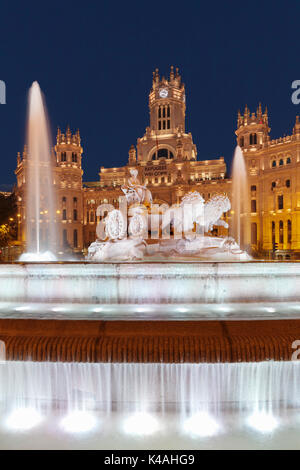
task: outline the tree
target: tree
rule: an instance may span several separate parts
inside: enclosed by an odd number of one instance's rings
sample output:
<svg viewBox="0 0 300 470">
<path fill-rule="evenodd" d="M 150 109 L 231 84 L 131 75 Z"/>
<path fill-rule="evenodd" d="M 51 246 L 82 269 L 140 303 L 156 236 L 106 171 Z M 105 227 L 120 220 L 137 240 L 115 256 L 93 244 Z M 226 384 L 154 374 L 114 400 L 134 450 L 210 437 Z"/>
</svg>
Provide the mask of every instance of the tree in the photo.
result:
<svg viewBox="0 0 300 470">
<path fill-rule="evenodd" d="M 6 246 L 11 240 L 16 239 L 17 235 L 17 219 L 16 212 L 17 210 L 15 194 L 13 193 L 7 197 L 0 193 L 0 246 Z"/>
</svg>

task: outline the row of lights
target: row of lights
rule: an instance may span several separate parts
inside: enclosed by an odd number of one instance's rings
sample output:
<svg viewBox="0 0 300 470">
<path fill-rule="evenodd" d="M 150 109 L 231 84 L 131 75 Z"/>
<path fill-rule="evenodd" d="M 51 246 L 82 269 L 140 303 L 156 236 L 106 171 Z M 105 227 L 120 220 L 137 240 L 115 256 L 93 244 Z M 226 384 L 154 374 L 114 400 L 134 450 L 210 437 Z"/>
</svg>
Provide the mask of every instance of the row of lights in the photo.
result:
<svg viewBox="0 0 300 470">
<path fill-rule="evenodd" d="M 220 426 L 216 420 L 207 412 L 198 412 L 185 420 L 183 424 L 183 429 L 186 434 L 195 437 L 210 437 L 218 434 L 220 430 Z M 153 416 L 147 413 L 140 412 L 127 417 L 123 422 L 122 430 L 125 434 L 145 436 L 154 434 L 160 430 L 159 421 Z M 84 433 L 93 431 L 97 426 L 97 419 L 93 413 L 79 410 L 75 410 L 67 415 L 61 420 L 60 425 L 61 429 L 68 433 Z M 44 418 L 33 408 L 20 408 L 13 411 L 8 417 L 6 421 L 6 427 L 13 431 L 27 431 L 40 424 Z M 262 433 L 270 433 L 278 427 L 279 423 L 277 419 L 269 412 L 263 411 L 255 411 L 247 420 L 247 425 L 251 428 Z"/>
</svg>

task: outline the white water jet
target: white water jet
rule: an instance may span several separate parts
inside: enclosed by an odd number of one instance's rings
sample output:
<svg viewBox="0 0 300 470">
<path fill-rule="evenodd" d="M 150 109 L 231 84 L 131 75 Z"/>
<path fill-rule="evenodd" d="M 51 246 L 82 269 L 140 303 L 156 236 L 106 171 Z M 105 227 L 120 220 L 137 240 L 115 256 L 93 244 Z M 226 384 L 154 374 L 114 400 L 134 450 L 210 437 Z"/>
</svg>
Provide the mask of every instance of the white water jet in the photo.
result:
<svg viewBox="0 0 300 470">
<path fill-rule="evenodd" d="M 20 257 L 20 261 L 53 261 L 55 256 L 48 252 L 55 251 L 56 247 L 55 212 L 55 199 L 53 183 L 53 158 L 51 152 L 51 142 L 46 108 L 38 82 L 34 81 L 30 89 L 28 101 L 27 156 L 26 167 L 26 189 L 26 246 L 27 252 Z"/>
<path fill-rule="evenodd" d="M 232 220 L 230 227 L 231 236 L 235 239 L 240 247 L 244 249 L 249 243 L 249 226 L 248 187 L 248 182 L 247 171 L 242 150 L 239 146 L 237 146 L 234 153 L 232 173 Z"/>
</svg>

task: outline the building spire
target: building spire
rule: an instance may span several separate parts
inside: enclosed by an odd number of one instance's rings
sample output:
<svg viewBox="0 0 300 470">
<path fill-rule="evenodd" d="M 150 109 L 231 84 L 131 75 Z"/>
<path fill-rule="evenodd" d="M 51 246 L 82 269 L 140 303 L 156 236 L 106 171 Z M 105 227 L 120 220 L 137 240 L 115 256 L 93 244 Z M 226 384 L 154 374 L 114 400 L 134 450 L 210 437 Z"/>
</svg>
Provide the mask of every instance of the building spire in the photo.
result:
<svg viewBox="0 0 300 470">
<path fill-rule="evenodd" d="M 172 64 L 170 71 L 170 79 L 171 81 L 174 80 L 174 67 Z"/>
</svg>

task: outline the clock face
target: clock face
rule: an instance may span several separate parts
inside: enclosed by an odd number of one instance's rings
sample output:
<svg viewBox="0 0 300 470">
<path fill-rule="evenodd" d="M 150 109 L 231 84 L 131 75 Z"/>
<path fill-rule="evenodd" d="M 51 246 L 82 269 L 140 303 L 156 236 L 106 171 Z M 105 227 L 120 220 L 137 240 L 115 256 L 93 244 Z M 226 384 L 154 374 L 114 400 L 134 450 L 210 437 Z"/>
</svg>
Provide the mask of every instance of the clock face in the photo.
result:
<svg viewBox="0 0 300 470">
<path fill-rule="evenodd" d="M 161 98 L 166 98 L 168 95 L 168 89 L 164 88 L 162 88 L 161 90 L 160 88 L 159 95 Z"/>
</svg>

